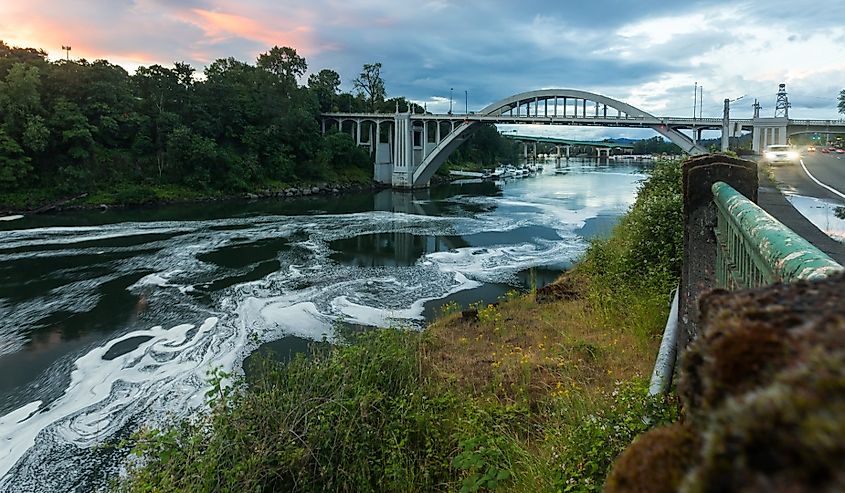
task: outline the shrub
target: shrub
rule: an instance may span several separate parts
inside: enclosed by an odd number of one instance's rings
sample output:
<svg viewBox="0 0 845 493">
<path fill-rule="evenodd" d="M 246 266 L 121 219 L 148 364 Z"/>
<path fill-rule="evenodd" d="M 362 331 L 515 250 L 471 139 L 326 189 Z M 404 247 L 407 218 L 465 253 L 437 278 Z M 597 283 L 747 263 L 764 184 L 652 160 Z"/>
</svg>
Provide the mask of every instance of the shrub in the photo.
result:
<svg viewBox="0 0 845 493">
<path fill-rule="evenodd" d="M 678 406 L 673 399 L 663 396 L 647 396 L 647 383 L 639 380 L 629 382 L 621 383 L 613 393 L 609 405 L 600 406 L 579 423 L 566 429 L 563 439 L 565 446 L 562 456 L 562 466 L 556 479 L 557 490 L 564 492 L 601 492 L 609 467 L 619 454 L 639 435 L 656 426 L 674 422 L 678 416 Z"/>
</svg>

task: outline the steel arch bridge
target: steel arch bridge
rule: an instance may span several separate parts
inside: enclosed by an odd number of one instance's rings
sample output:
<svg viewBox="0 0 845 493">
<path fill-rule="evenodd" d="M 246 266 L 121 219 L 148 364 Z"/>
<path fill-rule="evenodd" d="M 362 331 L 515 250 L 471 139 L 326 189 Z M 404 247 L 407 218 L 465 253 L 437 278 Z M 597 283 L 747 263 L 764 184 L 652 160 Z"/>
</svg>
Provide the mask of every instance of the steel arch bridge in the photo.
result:
<svg viewBox="0 0 845 493">
<path fill-rule="evenodd" d="M 322 115 L 322 129 L 324 133 L 332 126 L 343 132 L 347 126 L 359 145 L 368 146 L 375 160 L 375 181 L 403 188 L 426 188 L 431 178 L 452 152 L 483 124 L 534 124 L 650 128 L 667 138 L 689 154 L 701 154 L 708 151 L 680 130 L 691 130 L 694 136 L 706 129 L 720 129 L 727 134 L 729 121 L 716 118 L 699 119 L 658 117 L 621 101 L 600 94 L 572 89 L 545 89 L 516 94 L 493 103 L 477 112 L 459 115 L 452 114 L 372 113 L 326 113 Z M 730 121 L 739 129 L 753 129 L 755 148 L 787 139 L 792 121 L 784 118 L 756 118 Z M 801 121 L 805 128 L 830 127 L 831 123 L 845 131 L 845 122 L 817 121 Z"/>
</svg>

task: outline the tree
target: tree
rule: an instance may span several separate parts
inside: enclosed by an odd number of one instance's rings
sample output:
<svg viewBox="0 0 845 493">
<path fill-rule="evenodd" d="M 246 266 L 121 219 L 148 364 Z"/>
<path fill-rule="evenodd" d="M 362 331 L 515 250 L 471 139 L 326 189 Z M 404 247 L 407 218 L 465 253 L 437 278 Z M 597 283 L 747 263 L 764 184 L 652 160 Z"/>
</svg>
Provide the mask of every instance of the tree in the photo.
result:
<svg viewBox="0 0 845 493">
<path fill-rule="evenodd" d="M 292 84 L 296 85 L 296 79 L 304 74 L 307 69 L 307 64 L 305 58 L 299 56 L 294 48 L 274 46 L 269 52 L 260 55 L 257 59 L 257 67 L 265 70 Z"/>
<path fill-rule="evenodd" d="M 839 96 L 838 109 L 839 112 L 845 114 L 845 89 L 844 89 L 840 92 Z"/>
<path fill-rule="evenodd" d="M 320 111 L 326 112 L 333 111 L 334 100 L 337 95 L 341 81 L 339 74 L 333 70 L 327 69 L 322 69 L 319 73 L 310 75 L 308 79 L 308 87 L 317 97 L 320 107 Z"/>
<path fill-rule="evenodd" d="M 35 115 L 29 118 L 24 129 L 21 140 L 25 148 L 36 153 L 43 151 L 47 147 L 50 135 L 49 129 L 46 126 L 44 120 L 41 116 Z"/>
<path fill-rule="evenodd" d="M 385 85 L 380 73 L 382 66 L 381 62 L 373 64 L 365 64 L 361 73 L 353 82 L 354 88 L 358 90 L 360 94 L 364 95 L 368 101 L 371 111 L 375 111 L 377 103 L 382 102 L 386 96 Z"/>
<path fill-rule="evenodd" d="M 21 182 L 31 169 L 30 163 L 30 158 L 25 155 L 23 150 L 17 142 L 0 129 L 0 190 L 7 189 L 12 189 Z"/>
<path fill-rule="evenodd" d="M 19 137 L 22 132 L 30 115 L 36 113 L 40 107 L 40 98 L 39 89 L 40 85 L 39 70 L 36 66 L 33 66 L 18 62 L 12 66 L 4 80 L 0 80 L 0 109 L 5 115 L 5 127 L 7 132 L 14 137 Z"/>
</svg>

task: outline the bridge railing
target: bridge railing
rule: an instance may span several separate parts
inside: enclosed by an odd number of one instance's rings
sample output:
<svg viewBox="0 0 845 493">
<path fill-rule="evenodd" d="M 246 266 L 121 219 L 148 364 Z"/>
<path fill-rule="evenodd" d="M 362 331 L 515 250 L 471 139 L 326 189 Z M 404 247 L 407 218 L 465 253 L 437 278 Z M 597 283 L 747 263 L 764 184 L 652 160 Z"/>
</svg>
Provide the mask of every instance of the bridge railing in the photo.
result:
<svg viewBox="0 0 845 493">
<path fill-rule="evenodd" d="M 843 267 L 802 237 L 795 233 L 726 183 L 720 181 L 712 184 L 713 202 L 716 207 L 717 224 L 715 230 L 717 246 L 715 267 L 716 287 L 731 289 L 757 287 L 778 282 L 821 279 L 842 271 Z"/>
<path fill-rule="evenodd" d="M 700 296 L 713 288 L 729 289 L 754 288 L 779 282 L 788 283 L 801 280 L 819 280 L 844 271 L 844 267 L 777 220 L 757 205 L 758 179 L 756 163 L 722 155 L 706 155 L 688 159 L 683 166 L 684 220 L 683 261 L 679 288 L 674 298 L 653 372 L 649 391 L 653 394 L 665 393 L 669 389 L 677 356 L 682 354 L 690 342 L 698 337 L 701 316 L 699 304 Z"/>
</svg>

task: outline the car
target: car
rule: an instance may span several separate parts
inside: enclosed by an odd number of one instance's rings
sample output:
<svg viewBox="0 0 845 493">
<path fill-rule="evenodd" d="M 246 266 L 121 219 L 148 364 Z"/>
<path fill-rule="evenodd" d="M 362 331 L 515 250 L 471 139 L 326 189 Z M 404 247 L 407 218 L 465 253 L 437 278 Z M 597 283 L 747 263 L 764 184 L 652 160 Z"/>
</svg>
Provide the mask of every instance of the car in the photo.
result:
<svg viewBox="0 0 845 493">
<path fill-rule="evenodd" d="M 837 148 L 835 152 L 839 153 L 842 154 L 840 153 L 845 153 L 845 149 L 841 148 Z"/>
<path fill-rule="evenodd" d="M 830 153 L 830 149 L 827 147 L 822 147 L 820 150 L 821 153 Z"/>
<path fill-rule="evenodd" d="M 816 147 L 811 145 L 812 146 L 808 146 L 806 150 L 808 151 L 806 152 L 816 152 Z"/>
<path fill-rule="evenodd" d="M 794 163 L 798 162 L 800 158 L 800 154 L 788 145 L 768 145 L 763 155 L 765 160 L 770 163 Z"/>
</svg>

